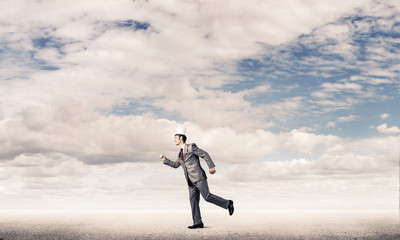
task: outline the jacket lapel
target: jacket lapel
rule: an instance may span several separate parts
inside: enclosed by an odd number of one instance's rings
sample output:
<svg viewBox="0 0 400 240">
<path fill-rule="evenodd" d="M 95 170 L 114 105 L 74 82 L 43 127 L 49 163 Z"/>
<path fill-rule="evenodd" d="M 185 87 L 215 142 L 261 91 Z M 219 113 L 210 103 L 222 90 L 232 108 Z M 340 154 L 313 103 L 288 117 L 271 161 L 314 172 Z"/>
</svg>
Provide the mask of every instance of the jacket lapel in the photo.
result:
<svg viewBox="0 0 400 240">
<path fill-rule="evenodd" d="M 188 151 L 188 144 L 185 144 L 184 154 L 185 152 L 185 155 Z"/>
</svg>

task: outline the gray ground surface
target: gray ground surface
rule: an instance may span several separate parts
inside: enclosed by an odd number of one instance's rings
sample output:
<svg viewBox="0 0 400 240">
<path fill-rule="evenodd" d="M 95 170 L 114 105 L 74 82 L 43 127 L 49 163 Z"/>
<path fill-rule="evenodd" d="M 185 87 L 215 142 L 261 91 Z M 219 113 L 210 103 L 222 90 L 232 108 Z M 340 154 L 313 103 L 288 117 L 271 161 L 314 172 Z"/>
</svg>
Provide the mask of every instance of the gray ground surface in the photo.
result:
<svg viewBox="0 0 400 240">
<path fill-rule="evenodd" d="M 399 212 L 395 210 L 389 211 L 320 211 L 268 210 L 258 211 L 254 210 L 238 211 L 232 216 L 228 216 L 227 212 L 219 210 L 211 210 L 203 211 L 203 220 L 206 228 L 194 230 L 186 229 L 191 224 L 189 211 L 140 211 L 136 210 L 120 211 L 9 211 L 0 211 L 0 239 L 7 240 L 32 239 L 50 240 L 57 239 L 139 239 L 269 239 L 400 239 Z"/>
</svg>

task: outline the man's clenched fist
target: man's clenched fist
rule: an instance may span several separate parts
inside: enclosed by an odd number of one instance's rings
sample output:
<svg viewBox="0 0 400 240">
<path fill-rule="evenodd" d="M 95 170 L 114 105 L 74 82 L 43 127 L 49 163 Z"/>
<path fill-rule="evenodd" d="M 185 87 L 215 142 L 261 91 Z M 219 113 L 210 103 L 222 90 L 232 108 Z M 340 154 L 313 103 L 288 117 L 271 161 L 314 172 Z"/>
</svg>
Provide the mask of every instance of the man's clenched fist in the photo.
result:
<svg viewBox="0 0 400 240">
<path fill-rule="evenodd" d="M 165 161 L 166 158 L 164 154 L 161 154 L 160 157 L 161 160 L 164 161 Z"/>
</svg>

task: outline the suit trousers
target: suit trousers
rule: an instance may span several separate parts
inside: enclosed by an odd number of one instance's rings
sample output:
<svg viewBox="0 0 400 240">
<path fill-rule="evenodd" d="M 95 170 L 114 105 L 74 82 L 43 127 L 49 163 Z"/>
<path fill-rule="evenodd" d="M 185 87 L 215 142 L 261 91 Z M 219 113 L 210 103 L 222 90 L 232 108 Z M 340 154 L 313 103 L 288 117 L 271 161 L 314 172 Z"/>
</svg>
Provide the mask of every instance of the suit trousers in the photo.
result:
<svg viewBox="0 0 400 240">
<path fill-rule="evenodd" d="M 227 209 L 229 204 L 229 200 L 224 199 L 216 195 L 210 193 L 209 190 L 208 184 L 206 179 L 190 184 L 189 189 L 189 195 L 192 213 L 193 222 L 194 224 L 198 224 L 202 223 L 202 220 L 199 206 L 200 196 L 200 192 L 202 196 L 206 201 L 214 204 L 225 209 Z"/>
</svg>

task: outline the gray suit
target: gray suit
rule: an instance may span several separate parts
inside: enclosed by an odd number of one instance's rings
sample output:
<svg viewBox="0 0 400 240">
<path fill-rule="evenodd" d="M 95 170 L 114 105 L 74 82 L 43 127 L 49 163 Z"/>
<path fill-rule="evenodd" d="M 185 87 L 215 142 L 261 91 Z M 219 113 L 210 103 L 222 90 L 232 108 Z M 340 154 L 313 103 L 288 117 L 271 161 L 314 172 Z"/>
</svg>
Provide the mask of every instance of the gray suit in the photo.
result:
<svg viewBox="0 0 400 240">
<path fill-rule="evenodd" d="M 206 201 L 214 204 L 223 208 L 227 209 L 229 204 L 229 200 L 224 199 L 218 196 L 214 195 L 209 192 L 206 173 L 202 168 L 199 161 L 199 157 L 205 160 L 209 168 L 214 168 L 215 166 L 213 162 L 208 153 L 201 149 L 197 147 L 195 143 L 191 144 L 185 144 L 185 148 L 183 152 L 184 157 L 184 161 L 182 161 L 179 153 L 177 161 L 172 161 L 166 157 L 164 164 L 168 165 L 177 169 L 180 165 L 183 168 L 185 177 L 189 187 L 189 194 L 192 212 L 192 215 L 194 224 L 198 224 L 202 223 L 200 211 L 199 207 L 200 193 Z"/>
</svg>

